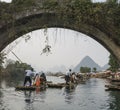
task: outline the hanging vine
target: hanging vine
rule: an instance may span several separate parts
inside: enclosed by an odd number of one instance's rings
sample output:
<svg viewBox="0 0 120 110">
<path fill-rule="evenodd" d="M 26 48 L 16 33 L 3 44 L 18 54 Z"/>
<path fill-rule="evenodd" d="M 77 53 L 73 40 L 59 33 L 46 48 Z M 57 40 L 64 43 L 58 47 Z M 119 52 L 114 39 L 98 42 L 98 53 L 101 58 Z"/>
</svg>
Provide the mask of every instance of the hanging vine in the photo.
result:
<svg viewBox="0 0 120 110">
<path fill-rule="evenodd" d="M 47 28 L 44 29 L 45 42 L 45 46 L 42 50 L 41 56 L 42 54 L 46 54 L 48 56 L 50 53 L 51 55 L 51 46 L 49 44 L 49 40 L 48 35 Z"/>
</svg>

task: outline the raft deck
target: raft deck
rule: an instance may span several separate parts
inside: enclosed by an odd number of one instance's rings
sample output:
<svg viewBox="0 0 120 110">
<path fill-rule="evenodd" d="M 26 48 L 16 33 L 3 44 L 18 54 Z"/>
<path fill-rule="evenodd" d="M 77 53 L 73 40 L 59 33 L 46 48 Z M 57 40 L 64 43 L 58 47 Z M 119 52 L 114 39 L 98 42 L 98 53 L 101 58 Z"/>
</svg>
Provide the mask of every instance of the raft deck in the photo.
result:
<svg viewBox="0 0 120 110">
<path fill-rule="evenodd" d="M 59 83 L 57 84 L 49 83 L 47 84 L 48 88 L 60 88 L 60 89 L 64 87 L 65 84 L 61 84 Z"/>
<path fill-rule="evenodd" d="M 114 85 L 106 85 L 104 86 L 108 89 L 106 90 L 115 90 L 120 91 L 120 86 Z"/>
<path fill-rule="evenodd" d="M 60 89 L 64 87 L 68 88 L 72 88 L 71 89 L 75 87 L 76 84 L 72 83 L 71 84 L 59 83 L 55 84 L 51 83 L 46 85 L 48 85 L 48 88 L 60 88 Z"/>
<path fill-rule="evenodd" d="M 44 90 L 47 88 L 42 86 L 41 87 L 31 86 L 17 86 L 16 85 L 15 90 L 29 90 L 33 91 L 37 89 Z"/>
</svg>

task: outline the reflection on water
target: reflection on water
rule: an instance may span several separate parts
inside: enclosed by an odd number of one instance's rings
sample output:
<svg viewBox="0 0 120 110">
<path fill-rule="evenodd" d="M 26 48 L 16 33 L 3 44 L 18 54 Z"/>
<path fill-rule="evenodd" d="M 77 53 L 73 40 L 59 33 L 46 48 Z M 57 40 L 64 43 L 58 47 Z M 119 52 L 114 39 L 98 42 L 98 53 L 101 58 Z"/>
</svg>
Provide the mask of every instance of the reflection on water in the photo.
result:
<svg viewBox="0 0 120 110">
<path fill-rule="evenodd" d="M 113 91 L 115 92 L 110 92 L 110 94 L 109 94 L 111 98 L 111 101 L 110 99 L 109 101 L 109 110 L 120 110 L 120 92 L 118 91 Z M 111 97 L 111 96 L 112 96 L 113 97 Z"/>
<path fill-rule="evenodd" d="M 31 92 L 33 91 L 24 91 L 25 99 L 26 104 L 27 103 L 31 103 L 32 102 L 31 97 Z"/>
<path fill-rule="evenodd" d="M 72 102 L 73 97 L 74 99 L 75 89 L 76 88 L 72 88 L 72 89 L 67 87 L 65 88 L 64 89 L 65 101 L 66 103 L 71 104 Z"/>
<path fill-rule="evenodd" d="M 86 84 L 80 84 L 78 85 L 73 89 L 64 88 L 60 89 L 52 89 L 48 88 L 44 91 L 37 91 L 39 90 L 33 91 L 15 91 L 14 86 L 16 83 L 12 81 L 5 81 L 5 80 L 0 83 L 0 110 L 41 110 L 39 109 L 46 110 L 89 110 L 120 110 L 120 92 L 114 91 L 105 91 L 105 87 L 104 86 L 106 82 L 105 80 L 101 79 L 91 79 L 87 81 Z M 57 80 L 59 82 L 63 82 L 63 79 L 61 79 L 50 77 L 49 80 L 53 80 L 53 82 Z M 21 81 L 20 84 L 22 84 Z M 11 82 L 12 84 L 9 83 Z"/>
<path fill-rule="evenodd" d="M 33 110 L 33 103 L 32 105 L 33 101 L 33 100 L 31 96 L 32 91 L 24 91 L 25 99 L 25 104 L 26 102 L 25 106 L 26 104 L 25 109 L 26 110 Z"/>
</svg>

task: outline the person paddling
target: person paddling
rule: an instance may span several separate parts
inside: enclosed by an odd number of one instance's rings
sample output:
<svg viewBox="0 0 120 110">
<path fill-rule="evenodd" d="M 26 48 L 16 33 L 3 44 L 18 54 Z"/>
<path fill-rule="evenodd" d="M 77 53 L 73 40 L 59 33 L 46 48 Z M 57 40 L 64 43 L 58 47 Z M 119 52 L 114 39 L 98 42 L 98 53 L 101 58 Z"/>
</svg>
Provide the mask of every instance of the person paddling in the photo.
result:
<svg viewBox="0 0 120 110">
<path fill-rule="evenodd" d="M 32 83 L 31 76 L 34 75 L 33 68 L 29 69 L 31 70 L 25 70 L 26 74 L 24 81 L 24 86 L 26 86 L 26 83 L 29 82 L 29 86 L 31 86 Z"/>
</svg>

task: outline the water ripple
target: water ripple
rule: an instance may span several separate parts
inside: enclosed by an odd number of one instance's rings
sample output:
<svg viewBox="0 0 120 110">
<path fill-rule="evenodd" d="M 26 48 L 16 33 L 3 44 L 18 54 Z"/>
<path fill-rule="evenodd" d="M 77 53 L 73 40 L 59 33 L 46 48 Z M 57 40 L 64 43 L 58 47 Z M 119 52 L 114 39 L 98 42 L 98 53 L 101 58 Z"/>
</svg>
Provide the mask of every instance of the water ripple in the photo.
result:
<svg viewBox="0 0 120 110">
<path fill-rule="evenodd" d="M 120 110 L 120 92 L 105 91 L 105 87 L 104 86 L 106 82 L 105 80 L 101 79 L 91 79 L 87 81 L 86 84 L 79 84 L 75 89 L 71 90 L 65 88 L 59 89 L 52 89 L 48 88 L 47 90 L 38 92 L 34 91 L 15 91 L 14 87 L 8 87 L 6 89 L 4 85 L 3 87 L 5 88 L 0 88 L 0 110 L 41 110 L 39 109 L 46 110 L 88 110 Z"/>
</svg>

